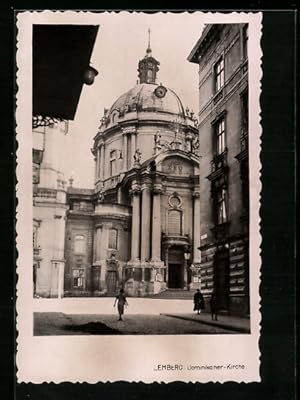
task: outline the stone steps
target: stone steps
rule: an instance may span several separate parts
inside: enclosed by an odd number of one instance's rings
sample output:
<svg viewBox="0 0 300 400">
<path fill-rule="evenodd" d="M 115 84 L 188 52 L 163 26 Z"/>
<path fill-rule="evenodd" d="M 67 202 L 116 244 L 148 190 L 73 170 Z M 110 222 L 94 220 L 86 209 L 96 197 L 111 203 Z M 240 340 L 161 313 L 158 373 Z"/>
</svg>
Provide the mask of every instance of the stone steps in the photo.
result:
<svg viewBox="0 0 300 400">
<path fill-rule="evenodd" d="M 145 296 L 146 298 L 163 299 L 192 300 L 194 295 L 195 291 L 191 290 L 191 291 L 180 289 L 168 289 L 158 294 Z"/>
</svg>

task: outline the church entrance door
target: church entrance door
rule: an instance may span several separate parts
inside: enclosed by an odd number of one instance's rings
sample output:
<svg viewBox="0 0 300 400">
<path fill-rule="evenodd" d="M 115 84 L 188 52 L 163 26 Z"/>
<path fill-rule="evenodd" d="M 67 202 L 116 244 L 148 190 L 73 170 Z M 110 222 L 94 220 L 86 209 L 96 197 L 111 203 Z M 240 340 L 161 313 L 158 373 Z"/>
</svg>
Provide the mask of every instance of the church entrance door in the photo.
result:
<svg viewBox="0 0 300 400">
<path fill-rule="evenodd" d="M 171 263 L 173 264 L 169 264 L 169 278 L 168 287 L 176 289 L 174 288 L 180 289 L 184 288 L 184 282 L 183 269 L 183 265 L 180 263 Z"/>
<path fill-rule="evenodd" d="M 111 295 L 115 295 L 116 294 L 117 284 L 117 272 L 115 271 L 109 271 L 108 270 L 106 279 L 107 287 L 107 294 Z"/>
<path fill-rule="evenodd" d="M 178 289 L 183 289 L 184 287 L 184 264 L 183 247 L 181 246 L 173 246 L 169 248 L 168 261 L 168 286 L 169 288 Z"/>
</svg>

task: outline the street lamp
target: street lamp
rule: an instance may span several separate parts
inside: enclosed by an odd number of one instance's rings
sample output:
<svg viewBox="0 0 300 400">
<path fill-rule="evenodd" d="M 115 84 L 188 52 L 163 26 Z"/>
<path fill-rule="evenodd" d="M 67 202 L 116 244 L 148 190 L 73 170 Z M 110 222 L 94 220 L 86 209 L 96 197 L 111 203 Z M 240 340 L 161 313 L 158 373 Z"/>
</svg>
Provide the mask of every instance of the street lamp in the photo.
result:
<svg viewBox="0 0 300 400">
<path fill-rule="evenodd" d="M 184 286 L 187 287 L 188 291 L 190 289 L 188 269 L 188 262 L 190 258 L 191 254 L 190 248 L 188 247 L 187 246 L 184 250 L 184 261 L 185 259 L 184 266 Z"/>
<path fill-rule="evenodd" d="M 190 259 L 191 253 L 189 248 L 186 248 L 184 253 L 184 257 L 186 261 L 186 262 Z"/>
<path fill-rule="evenodd" d="M 95 78 L 98 74 L 98 71 L 94 68 L 91 66 L 89 66 L 84 72 L 83 80 L 85 84 L 89 85 L 93 84 Z"/>
</svg>

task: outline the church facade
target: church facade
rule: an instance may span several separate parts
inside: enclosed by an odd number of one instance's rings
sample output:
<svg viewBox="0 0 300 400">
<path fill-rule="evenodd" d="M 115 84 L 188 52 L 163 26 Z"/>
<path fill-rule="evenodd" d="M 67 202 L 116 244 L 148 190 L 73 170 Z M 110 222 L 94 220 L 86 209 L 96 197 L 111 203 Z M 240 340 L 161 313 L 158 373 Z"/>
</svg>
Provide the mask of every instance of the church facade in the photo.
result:
<svg viewBox="0 0 300 400">
<path fill-rule="evenodd" d="M 139 84 L 118 98 L 109 110 L 105 110 L 99 129 L 94 139 L 92 151 L 95 162 L 95 189 L 82 189 L 71 186 L 63 190 L 65 196 L 64 212 L 59 222 L 64 223 L 63 266 L 54 285 L 63 289 L 63 296 L 95 296 L 114 295 L 122 286 L 129 296 L 143 296 L 156 294 L 168 289 L 194 289 L 200 287 L 200 218 L 198 136 L 197 121 L 189 110 L 184 108 L 177 94 L 173 90 L 155 82 L 160 63 L 153 57 L 149 45 L 145 57 L 138 63 Z M 41 290 L 36 285 L 36 295 L 51 297 L 51 291 Z"/>
</svg>

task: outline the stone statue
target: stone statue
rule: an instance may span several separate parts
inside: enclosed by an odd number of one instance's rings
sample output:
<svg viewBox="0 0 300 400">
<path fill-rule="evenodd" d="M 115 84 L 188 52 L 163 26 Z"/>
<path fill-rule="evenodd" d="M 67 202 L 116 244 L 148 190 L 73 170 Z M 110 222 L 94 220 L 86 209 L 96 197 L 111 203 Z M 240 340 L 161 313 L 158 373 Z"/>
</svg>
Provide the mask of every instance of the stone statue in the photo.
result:
<svg viewBox="0 0 300 400">
<path fill-rule="evenodd" d="M 195 151 L 199 148 L 199 140 L 198 136 L 195 136 L 195 137 L 192 142 L 192 150 Z"/>
<path fill-rule="evenodd" d="M 161 137 L 161 136 L 159 132 L 157 132 L 154 137 L 155 147 L 158 146 L 160 146 L 161 142 L 160 143 Z"/>
<path fill-rule="evenodd" d="M 134 161 L 136 164 L 140 164 L 141 158 L 141 153 L 139 149 L 136 149 L 135 153 L 133 157 L 134 157 Z"/>
</svg>

